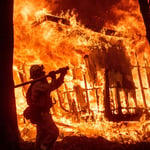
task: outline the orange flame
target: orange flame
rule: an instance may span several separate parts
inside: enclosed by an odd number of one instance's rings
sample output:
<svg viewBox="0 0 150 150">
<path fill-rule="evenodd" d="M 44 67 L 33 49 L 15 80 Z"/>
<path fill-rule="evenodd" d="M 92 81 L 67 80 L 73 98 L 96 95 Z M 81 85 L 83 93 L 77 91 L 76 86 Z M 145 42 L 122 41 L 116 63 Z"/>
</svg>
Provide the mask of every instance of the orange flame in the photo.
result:
<svg viewBox="0 0 150 150">
<path fill-rule="evenodd" d="M 69 12 L 65 13 L 62 12 L 58 17 L 62 17 L 70 21 L 70 25 L 64 25 L 61 21 L 57 23 L 50 21 L 45 21 L 35 27 L 31 26 L 34 21 L 40 21 L 44 15 L 50 14 L 51 10 L 50 7 L 45 7 L 47 3 L 43 1 L 38 2 L 34 0 L 30 1 L 23 1 L 15 0 L 14 11 L 14 76 L 15 84 L 19 84 L 22 81 L 18 73 L 21 72 L 24 80 L 29 80 L 29 75 L 28 71 L 31 64 L 37 63 L 44 64 L 46 71 L 54 70 L 68 65 L 71 68 L 65 80 L 65 86 L 60 87 L 58 92 L 60 93 L 63 98 L 63 104 L 66 109 L 69 109 L 69 105 L 65 94 L 69 91 L 68 97 L 70 96 L 77 106 L 78 101 L 74 92 L 74 87 L 79 87 L 84 91 L 82 96 L 84 97 L 88 96 L 91 112 L 90 114 L 84 113 L 80 113 L 80 108 L 77 107 L 77 114 L 68 113 L 62 110 L 61 110 L 56 91 L 52 93 L 53 97 L 57 100 L 57 102 L 54 108 L 51 112 L 61 131 L 60 138 L 66 135 L 79 134 L 90 136 L 102 136 L 113 141 L 126 142 L 133 142 L 145 139 L 149 132 L 149 121 L 146 121 L 144 115 L 142 116 L 140 121 L 134 122 L 122 122 L 116 123 L 108 121 L 101 112 L 104 111 L 103 99 L 104 99 L 103 93 L 104 87 L 104 64 L 100 63 L 97 67 L 97 85 L 94 85 L 94 91 L 88 89 L 93 89 L 93 85 L 90 81 L 87 67 L 85 63 L 84 56 L 89 55 L 96 49 L 108 49 L 112 47 L 112 45 L 118 45 L 126 48 L 125 54 L 130 58 L 130 62 L 132 66 L 137 66 L 137 62 L 134 55 L 135 51 L 138 55 L 138 61 L 141 66 L 145 66 L 145 62 L 143 59 L 143 55 L 149 63 L 149 52 L 148 54 L 149 47 L 145 35 L 145 28 L 139 9 L 136 2 L 131 0 L 127 2 L 123 0 L 118 4 L 113 7 L 111 11 L 116 14 L 118 19 L 116 23 L 106 22 L 104 27 L 99 33 L 86 28 L 76 20 L 76 14 L 72 11 L 71 16 Z M 26 87 L 15 89 L 16 100 L 18 119 L 18 123 L 22 137 L 26 140 L 35 140 L 35 127 L 28 122 L 24 124 L 22 115 L 23 111 L 27 105 L 25 99 L 25 95 Z M 136 87 L 140 87 L 139 78 L 137 72 L 137 68 L 133 68 L 132 73 L 134 81 Z M 145 88 L 149 89 L 146 74 L 144 67 L 139 70 L 142 72 L 142 82 Z M 142 100 L 141 89 L 137 89 L 136 92 L 139 107 L 145 107 Z M 122 108 L 126 106 L 124 93 L 120 92 Z M 129 106 L 135 106 L 135 102 L 130 94 Z M 107 34 L 107 28 L 114 31 L 113 35 Z M 145 93 L 148 99 L 150 93 L 148 89 Z M 95 89 L 99 94 L 95 97 Z M 147 100 L 148 107 L 150 107 L 150 102 Z M 129 8 L 129 11 L 126 11 L 125 7 Z M 78 120 L 79 114 L 81 118 L 79 122 Z M 100 101 L 95 101 L 97 97 Z M 58 112 L 55 112 L 55 108 L 57 108 Z M 65 125 L 66 129 L 61 127 Z M 84 77 L 86 77 L 86 84 L 84 78 Z M 115 98 L 113 94 L 111 98 Z"/>
</svg>

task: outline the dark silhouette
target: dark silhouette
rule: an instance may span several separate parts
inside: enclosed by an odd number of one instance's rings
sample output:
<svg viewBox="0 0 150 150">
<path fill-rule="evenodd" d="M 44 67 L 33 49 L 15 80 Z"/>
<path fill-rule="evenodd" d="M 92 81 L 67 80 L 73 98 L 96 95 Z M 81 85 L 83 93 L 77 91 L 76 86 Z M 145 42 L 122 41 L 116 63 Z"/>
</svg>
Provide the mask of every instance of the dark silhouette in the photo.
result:
<svg viewBox="0 0 150 150">
<path fill-rule="evenodd" d="M 36 144 L 36 150 L 50 150 L 53 146 L 56 140 L 59 135 L 59 131 L 53 120 L 51 115 L 49 112 L 51 107 L 53 106 L 51 97 L 50 96 L 51 91 L 52 91 L 56 89 L 60 86 L 61 86 L 64 81 L 64 77 L 67 73 L 68 67 L 62 68 L 58 69 L 60 70 L 50 72 L 48 75 L 52 80 L 49 84 L 48 82 L 45 73 L 43 65 L 32 65 L 30 69 L 30 78 L 34 79 L 34 82 L 32 83 L 28 89 L 26 96 L 29 107 L 25 110 L 24 115 L 27 119 L 30 119 L 31 123 L 37 124 L 36 125 L 37 129 Z M 56 80 L 56 73 L 60 73 L 60 75 Z M 39 79 L 40 80 L 35 80 L 35 79 Z"/>
<path fill-rule="evenodd" d="M 1 20 L 0 29 L 0 39 L 1 43 L 0 48 L 0 67 L 1 71 L 0 76 L 0 88 L 1 92 L 0 97 L 0 137 L 0 149 L 7 150 L 18 150 L 19 148 L 19 134 L 17 122 L 16 108 L 14 92 L 14 87 L 12 70 L 13 62 L 13 35 L 13 0 L 7 0 L 9 1 L 2 0 L 0 3 L 0 16 Z"/>
<path fill-rule="evenodd" d="M 150 44 L 150 4 L 149 0 L 139 0 L 140 10 L 143 17 L 144 22 L 146 29 L 146 34 L 148 35 L 146 35 L 149 42 Z"/>
</svg>

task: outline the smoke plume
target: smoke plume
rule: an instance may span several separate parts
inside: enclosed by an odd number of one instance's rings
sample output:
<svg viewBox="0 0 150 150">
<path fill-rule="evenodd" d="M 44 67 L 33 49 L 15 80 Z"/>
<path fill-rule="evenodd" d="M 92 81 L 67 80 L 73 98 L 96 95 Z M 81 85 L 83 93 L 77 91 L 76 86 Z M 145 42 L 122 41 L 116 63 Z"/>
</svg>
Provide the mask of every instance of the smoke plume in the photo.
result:
<svg viewBox="0 0 150 150">
<path fill-rule="evenodd" d="M 77 16 L 78 21 L 79 21 L 87 27 L 93 30 L 98 31 L 102 28 L 105 22 L 109 20 L 115 20 L 115 13 L 114 15 L 111 11 L 111 8 L 121 1 L 121 0 L 83 0 L 46 0 L 49 7 L 54 15 L 59 14 L 63 11 L 63 12 L 67 12 L 68 10 L 72 11 L 72 10 L 78 14 L 78 18 Z M 110 16 L 111 14 L 111 18 Z"/>
</svg>

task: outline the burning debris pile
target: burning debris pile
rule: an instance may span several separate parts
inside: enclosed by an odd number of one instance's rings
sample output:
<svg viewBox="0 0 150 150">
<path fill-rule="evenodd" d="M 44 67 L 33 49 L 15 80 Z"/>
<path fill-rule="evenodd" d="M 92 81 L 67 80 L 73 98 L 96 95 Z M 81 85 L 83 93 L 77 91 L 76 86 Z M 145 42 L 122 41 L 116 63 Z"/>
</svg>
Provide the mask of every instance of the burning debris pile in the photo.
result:
<svg viewBox="0 0 150 150">
<path fill-rule="evenodd" d="M 53 100 L 56 103 L 51 111 L 56 123 L 59 127 L 61 132 L 59 139 L 62 139 L 67 136 L 80 135 L 85 135 L 90 137 L 95 136 L 101 136 L 111 141 L 116 141 L 122 143 L 131 143 L 143 141 L 149 141 L 150 126 L 149 117 L 150 109 L 149 95 L 150 75 L 148 46 L 142 30 L 144 26 L 142 23 L 140 13 L 138 10 L 136 2 L 127 2 L 119 0 L 111 3 L 108 8 L 106 7 L 104 12 L 110 11 L 115 17 L 116 21 L 114 21 L 107 16 L 109 20 L 101 22 L 97 25 L 98 18 L 95 23 L 96 28 L 88 24 L 88 18 L 81 19 L 87 14 L 82 14 L 80 9 L 77 9 L 79 16 L 73 11 L 66 11 L 58 13 L 60 8 L 58 6 L 53 8 L 45 8 L 46 4 L 55 2 L 47 0 L 40 4 L 33 0 L 29 2 L 25 1 L 21 2 L 15 0 L 14 19 L 15 38 L 14 51 L 14 79 L 16 85 L 28 81 L 29 77 L 28 71 L 30 66 L 35 63 L 44 64 L 46 71 L 55 70 L 68 65 L 70 69 L 63 85 L 52 94 Z M 25 95 L 28 85 L 15 89 L 18 117 L 18 122 L 22 137 L 26 140 L 34 141 L 35 137 L 35 128 L 28 122 L 24 123 L 24 119 L 22 113 L 27 105 L 25 101 Z M 126 11 L 122 4 L 126 4 L 126 7 L 132 9 L 132 15 Z M 61 8 L 66 8 L 70 3 L 65 1 Z M 129 23 L 133 21 L 136 21 L 137 27 Z M 90 19 L 93 15 L 93 11 L 91 10 Z M 97 15 L 103 14 L 101 10 Z M 122 18 L 120 16 L 124 14 L 127 14 Z M 88 1 L 83 3 L 88 5 Z M 75 6 L 79 6 L 77 2 Z M 95 1 L 98 3 L 101 1 Z"/>
</svg>

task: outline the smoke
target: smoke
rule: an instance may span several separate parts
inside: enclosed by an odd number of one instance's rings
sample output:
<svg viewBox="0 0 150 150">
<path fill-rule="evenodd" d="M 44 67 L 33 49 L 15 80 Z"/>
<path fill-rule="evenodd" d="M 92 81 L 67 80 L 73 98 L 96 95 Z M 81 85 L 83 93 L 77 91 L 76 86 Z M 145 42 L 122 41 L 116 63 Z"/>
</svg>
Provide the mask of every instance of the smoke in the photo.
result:
<svg viewBox="0 0 150 150">
<path fill-rule="evenodd" d="M 63 12 L 67 12 L 68 10 L 76 12 L 78 15 L 77 20 L 81 22 L 82 24 L 91 29 L 97 31 L 99 31 L 108 20 L 116 20 L 115 18 L 115 14 L 112 13 L 111 8 L 121 1 L 121 0 L 83 0 L 46 0 L 47 4 L 49 5 L 49 9 L 53 11 L 52 12 L 54 15 L 59 14 L 63 11 Z"/>
</svg>

